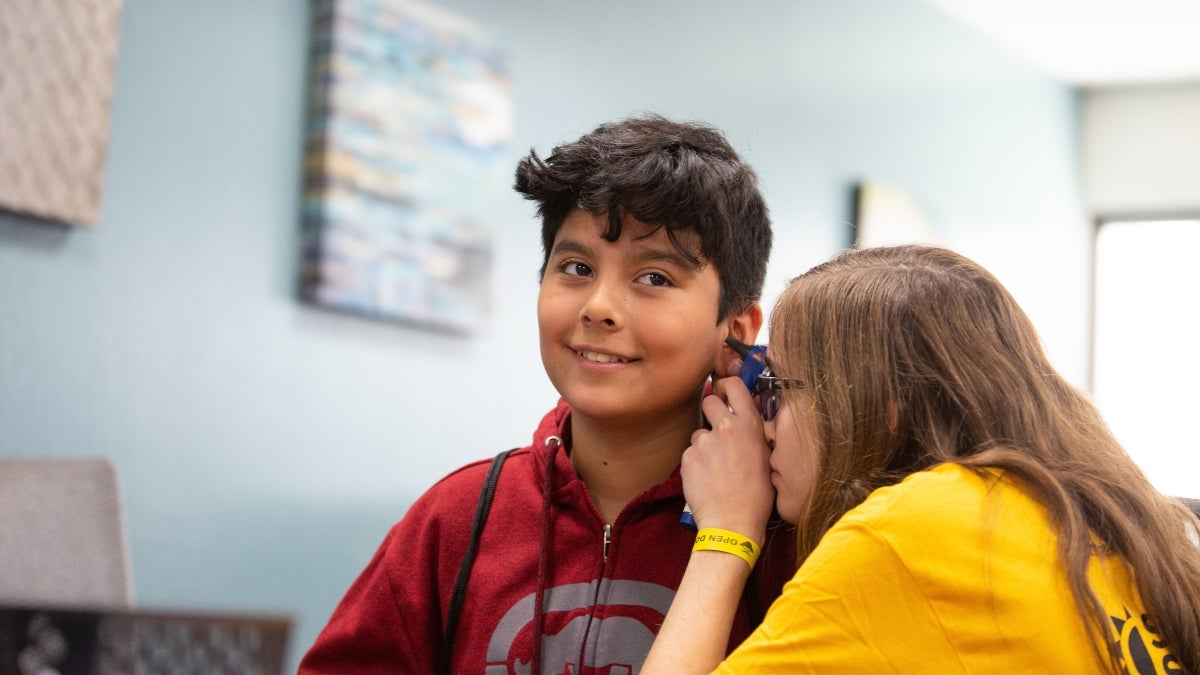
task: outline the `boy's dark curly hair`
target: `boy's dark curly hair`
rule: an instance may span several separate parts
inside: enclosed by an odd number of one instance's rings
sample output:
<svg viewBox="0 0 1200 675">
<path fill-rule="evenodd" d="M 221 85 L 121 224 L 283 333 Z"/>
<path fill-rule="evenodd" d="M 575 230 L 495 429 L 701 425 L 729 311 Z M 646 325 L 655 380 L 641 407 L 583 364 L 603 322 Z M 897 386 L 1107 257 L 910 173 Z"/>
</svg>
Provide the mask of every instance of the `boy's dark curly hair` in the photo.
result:
<svg viewBox="0 0 1200 675">
<path fill-rule="evenodd" d="M 611 242 L 621 237 L 623 218 L 627 215 L 658 230 L 664 227 L 674 246 L 696 264 L 714 263 L 720 279 L 719 320 L 760 299 L 773 238 L 767 206 L 759 191 L 756 173 L 739 158 L 721 132 L 704 124 L 675 122 L 655 114 L 602 125 L 574 142 L 558 146 L 543 161 L 533 150 L 517 164 L 514 189 L 537 204 L 542 223 L 543 261 L 538 277 L 543 277 L 555 236 L 569 213 L 577 208 L 596 214 L 607 214 L 608 226 L 603 238 Z M 699 252 L 683 244 L 676 233 L 694 231 L 699 241 Z"/>
</svg>

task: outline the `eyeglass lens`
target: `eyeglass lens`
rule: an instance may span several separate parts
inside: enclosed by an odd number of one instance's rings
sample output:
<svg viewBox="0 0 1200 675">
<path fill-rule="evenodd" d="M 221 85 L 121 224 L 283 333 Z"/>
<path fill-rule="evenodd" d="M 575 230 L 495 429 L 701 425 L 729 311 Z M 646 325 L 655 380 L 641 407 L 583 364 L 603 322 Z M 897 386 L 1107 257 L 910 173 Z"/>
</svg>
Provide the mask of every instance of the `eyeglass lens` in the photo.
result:
<svg viewBox="0 0 1200 675">
<path fill-rule="evenodd" d="M 761 414 L 764 421 L 771 421 L 777 414 L 779 406 L 778 390 L 769 388 L 758 391 L 758 396 Z"/>
</svg>

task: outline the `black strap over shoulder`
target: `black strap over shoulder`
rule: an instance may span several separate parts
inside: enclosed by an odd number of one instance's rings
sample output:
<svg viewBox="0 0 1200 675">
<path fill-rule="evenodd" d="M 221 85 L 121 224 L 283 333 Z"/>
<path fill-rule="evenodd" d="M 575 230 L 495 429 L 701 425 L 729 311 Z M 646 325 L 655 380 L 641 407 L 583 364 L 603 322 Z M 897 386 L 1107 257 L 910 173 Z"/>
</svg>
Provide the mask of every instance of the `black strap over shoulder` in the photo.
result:
<svg viewBox="0 0 1200 675">
<path fill-rule="evenodd" d="M 438 672 L 442 675 L 450 675 L 451 650 L 471 570 L 477 551 L 478 543 L 489 512 L 499 474 L 504 461 L 513 450 L 506 450 L 496 455 L 491 462 L 488 474 L 483 484 L 474 517 L 468 546 L 455 582 L 449 605 L 442 647 L 440 655 Z"/>
</svg>

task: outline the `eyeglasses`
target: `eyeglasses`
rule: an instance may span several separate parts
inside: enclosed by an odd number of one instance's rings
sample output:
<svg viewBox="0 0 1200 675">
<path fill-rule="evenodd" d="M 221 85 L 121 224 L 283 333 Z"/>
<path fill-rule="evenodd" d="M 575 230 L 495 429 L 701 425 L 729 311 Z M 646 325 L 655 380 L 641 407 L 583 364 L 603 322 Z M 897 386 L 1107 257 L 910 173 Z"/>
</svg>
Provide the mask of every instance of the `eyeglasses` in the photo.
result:
<svg viewBox="0 0 1200 675">
<path fill-rule="evenodd" d="M 764 421 L 770 421 L 774 419 L 781 405 L 779 391 L 786 389 L 805 389 L 805 382 L 800 379 L 774 377 L 768 370 L 758 375 L 755 383 L 754 392 L 759 399 L 760 411 Z"/>
</svg>

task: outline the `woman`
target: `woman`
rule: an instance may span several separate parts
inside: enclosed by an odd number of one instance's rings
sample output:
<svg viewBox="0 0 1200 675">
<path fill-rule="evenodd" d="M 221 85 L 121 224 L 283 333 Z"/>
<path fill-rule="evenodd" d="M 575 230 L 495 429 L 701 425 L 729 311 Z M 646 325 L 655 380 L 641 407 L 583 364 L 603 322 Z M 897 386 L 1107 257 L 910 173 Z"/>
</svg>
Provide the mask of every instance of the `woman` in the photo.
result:
<svg viewBox="0 0 1200 675">
<path fill-rule="evenodd" d="M 961 255 L 936 247 L 900 246 L 847 251 L 792 281 L 772 312 L 768 375 L 758 378 L 756 402 L 738 378 L 723 378 L 702 406 L 712 428 L 696 432 L 682 464 L 685 493 L 701 532 L 682 584 L 642 672 L 998 672 L 1200 673 L 1200 550 L 1194 544 L 1196 516 L 1156 492 L 1109 431 L 1094 406 L 1051 367 L 1030 321 L 994 276 Z M 772 499 L 781 516 L 797 525 L 800 567 L 755 633 L 722 662 L 731 614 L 765 532 Z"/>
</svg>

